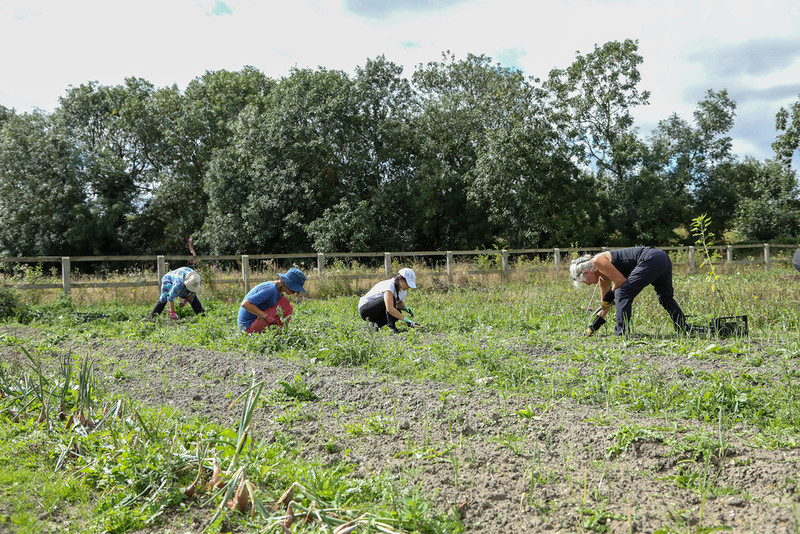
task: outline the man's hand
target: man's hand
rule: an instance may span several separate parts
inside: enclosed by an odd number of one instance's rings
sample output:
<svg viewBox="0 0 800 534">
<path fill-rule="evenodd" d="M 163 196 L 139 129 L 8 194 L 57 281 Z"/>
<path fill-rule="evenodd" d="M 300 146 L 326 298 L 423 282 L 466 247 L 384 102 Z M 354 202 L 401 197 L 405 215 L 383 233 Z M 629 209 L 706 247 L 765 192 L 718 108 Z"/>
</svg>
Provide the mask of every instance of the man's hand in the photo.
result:
<svg viewBox="0 0 800 534">
<path fill-rule="evenodd" d="M 601 307 L 594 312 L 594 318 L 586 330 L 584 334 L 587 337 L 591 336 L 596 331 L 603 325 L 606 321 L 604 317 L 608 310 Z"/>
<path fill-rule="evenodd" d="M 422 326 L 418 323 L 408 318 L 405 318 L 404 321 L 409 328 L 421 327 Z"/>
<path fill-rule="evenodd" d="M 414 317 L 414 313 L 411 307 L 405 306 L 402 311 L 408 314 L 409 316 Z"/>
<path fill-rule="evenodd" d="M 178 317 L 175 311 L 173 309 L 169 314 L 170 318 L 174 320 L 178 320 Z"/>
</svg>

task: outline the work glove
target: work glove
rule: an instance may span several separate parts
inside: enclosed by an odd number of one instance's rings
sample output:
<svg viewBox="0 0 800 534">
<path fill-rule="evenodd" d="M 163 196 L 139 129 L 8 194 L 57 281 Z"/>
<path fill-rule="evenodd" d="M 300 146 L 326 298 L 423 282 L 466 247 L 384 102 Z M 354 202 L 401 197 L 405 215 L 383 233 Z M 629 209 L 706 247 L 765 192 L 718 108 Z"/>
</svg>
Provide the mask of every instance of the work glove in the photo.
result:
<svg viewBox="0 0 800 534">
<path fill-rule="evenodd" d="M 409 316 L 414 317 L 414 313 L 411 307 L 406 306 L 402 311 L 408 314 Z"/>
<path fill-rule="evenodd" d="M 176 320 L 178 320 L 178 317 L 175 311 L 170 311 L 169 315 L 171 319 Z"/>
<path fill-rule="evenodd" d="M 613 290 L 609 289 L 603 296 L 601 302 L 601 308 L 608 310 L 614 305 L 615 296 Z"/>
<path fill-rule="evenodd" d="M 604 318 L 596 314 L 603 308 L 599 308 L 601 309 L 596 310 L 592 321 L 589 325 L 585 332 L 585 337 L 591 336 L 596 331 L 606 322 L 605 318 Z"/>
<path fill-rule="evenodd" d="M 405 318 L 404 321 L 409 328 L 419 327 L 422 326 L 418 323 L 408 318 Z"/>
<path fill-rule="evenodd" d="M 188 303 L 190 299 L 186 298 L 179 304 L 179 307 L 182 308 Z"/>
</svg>

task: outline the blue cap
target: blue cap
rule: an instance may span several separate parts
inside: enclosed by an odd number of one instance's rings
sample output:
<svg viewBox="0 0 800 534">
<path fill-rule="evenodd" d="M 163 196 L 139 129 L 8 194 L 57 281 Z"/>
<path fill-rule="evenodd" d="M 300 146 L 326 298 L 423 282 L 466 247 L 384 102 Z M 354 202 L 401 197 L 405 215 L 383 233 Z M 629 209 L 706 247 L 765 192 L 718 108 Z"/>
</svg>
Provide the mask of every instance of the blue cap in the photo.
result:
<svg viewBox="0 0 800 534">
<path fill-rule="evenodd" d="M 291 268 L 284 274 L 279 273 L 278 275 L 290 290 L 297 292 L 306 292 L 303 286 L 306 280 L 306 276 L 297 268 Z"/>
</svg>

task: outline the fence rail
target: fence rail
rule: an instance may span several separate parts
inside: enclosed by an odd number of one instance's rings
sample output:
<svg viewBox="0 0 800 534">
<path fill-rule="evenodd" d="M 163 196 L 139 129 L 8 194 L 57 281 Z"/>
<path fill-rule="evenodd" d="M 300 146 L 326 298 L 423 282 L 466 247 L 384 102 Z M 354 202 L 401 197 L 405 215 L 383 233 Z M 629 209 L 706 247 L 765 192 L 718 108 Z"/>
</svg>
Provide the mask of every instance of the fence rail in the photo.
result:
<svg viewBox="0 0 800 534">
<path fill-rule="evenodd" d="M 328 259 L 351 258 L 383 258 L 385 274 L 387 278 L 392 274 L 393 259 L 406 257 L 441 257 L 445 259 L 445 270 L 431 273 L 433 278 L 446 277 L 453 282 L 456 256 L 495 257 L 493 261 L 499 268 L 476 269 L 463 271 L 468 274 L 499 274 L 504 281 L 509 279 L 511 269 L 510 262 L 514 256 L 534 255 L 548 259 L 538 268 L 515 268 L 516 272 L 526 272 L 548 270 L 557 272 L 567 268 L 570 258 L 576 255 L 614 249 L 611 247 L 571 247 L 567 248 L 552 248 L 497 250 L 386 252 L 337 253 L 316 253 L 194 256 L 187 255 L 127 256 L 118 255 L 96 256 L 42 256 L 0 257 L 0 266 L 12 264 L 37 264 L 52 263 L 61 265 L 61 283 L 8 283 L 4 279 L 1 285 L 18 289 L 60 289 L 68 296 L 73 288 L 158 287 L 166 271 L 167 261 L 203 262 L 234 261 L 240 264 L 241 277 L 215 279 L 216 284 L 240 284 L 245 292 L 251 288 L 251 263 L 258 260 L 316 259 L 316 267 L 307 274 L 323 281 L 326 277 L 326 263 Z M 72 262 L 154 262 L 158 278 L 154 281 L 77 282 L 72 280 Z M 709 247 L 717 262 L 729 265 L 744 264 L 762 264 L 765 269 L 771 269 L 775 263 L 790 263 L 790 259 L 774 257 L 772 249 L 797 249 L 800 245 L 774 244 L 764 244 L 751 245 L 732 245 Z M 658 247 L 672 253 L 675 265 L 687 265 L 689 273 L 695 273 L 697 266 L 698 249 L 693 246 Z M 375 274 L 336 274 L 336 279 L 351 279 L 374 278 Z M 734 259 L 734 250 L 755 249 L 755 255 L 744 259 Z M 699 249 L 701 254 L 705 254 L 705 249 Z"/>
</svg>

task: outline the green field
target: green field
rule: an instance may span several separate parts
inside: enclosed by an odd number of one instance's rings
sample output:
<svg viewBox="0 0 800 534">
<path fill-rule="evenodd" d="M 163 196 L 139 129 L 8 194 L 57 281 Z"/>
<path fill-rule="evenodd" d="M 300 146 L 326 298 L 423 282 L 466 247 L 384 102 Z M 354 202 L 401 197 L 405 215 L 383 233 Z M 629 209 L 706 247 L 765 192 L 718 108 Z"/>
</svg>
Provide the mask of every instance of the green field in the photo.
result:
<svg viewBox="0 0 800 534">
<path fill-rule="evenodd" d="M 179 321 L 142 322 L 152 303 L 109 302 L 77 305 L 71 298 L 15 306 L 16 314 L 0 326 L 0 464 L 0 532 L 283 532 L 347 532 L 348 520 L 354 532 L 797 532 L 800 457 L 799 280 L 793 270 L 775 270 L 675 276 L 676 298 L 693 323 L 706 325 L 712 317 L 747 315 L 750 335 L 726 338 L 678 335 L 649 288 L 634 301 L 634 331 L 628 339 L 612 336 L 610 324 L 591 338 L 581 337 L 594 304 L 591 289 L 577 291 L 564 278 L 531 274 L 529 279 L 496 286 L 477 279 L 458 285 L 431 282 L 422 271 L 408 301 L 425 330 L 371 333 L 355 313 L 357 298 L 346 286 L 328 288 L 329 297 L 295 300 L 295 316 L 285 333 L 250 336 L 235 332 L 236 305 L 224 296 L 204 295 L 208 316 L 196 319 L 187 308 Z M 208 482 L 219 465 L 221 485 Z M 229 507 L 241 503 L 244 514 Z"/>
</svg>

